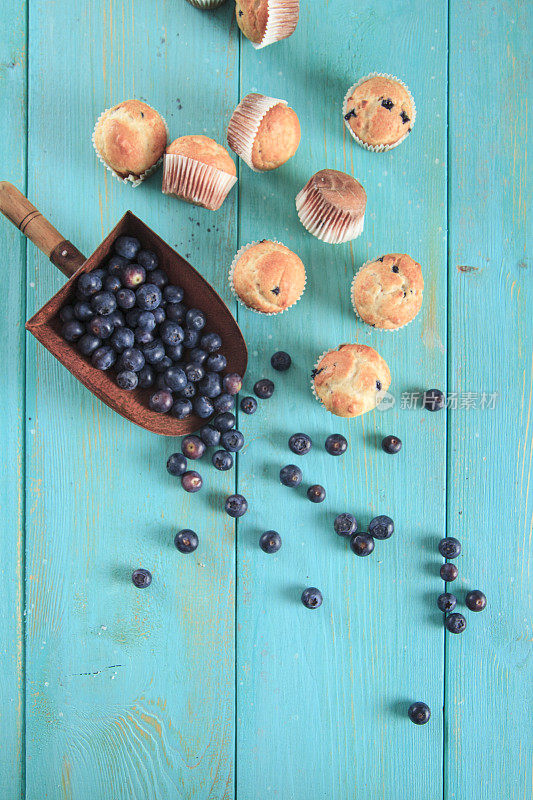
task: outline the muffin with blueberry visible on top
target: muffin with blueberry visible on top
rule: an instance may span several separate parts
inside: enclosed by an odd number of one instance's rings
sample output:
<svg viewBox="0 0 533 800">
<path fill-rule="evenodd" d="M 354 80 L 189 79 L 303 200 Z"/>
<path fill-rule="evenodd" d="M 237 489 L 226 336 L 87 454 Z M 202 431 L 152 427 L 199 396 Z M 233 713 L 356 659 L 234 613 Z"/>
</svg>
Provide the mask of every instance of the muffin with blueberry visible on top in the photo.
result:
<svg viewBox="0 0 533 800">
<path fill-rule="evenodd" d="M 235 165 L 227 150 L 212 139 L 203 135 L 187 135 L 174 140 L 167 148 L 165 153 L 162 192 L 210 210 L 216 210 L 221 206 L 228 193 L 237 180 Z"/>
<path fill-rule="evenodd" d="M 236 17 L 239 28 L 245 37 L 250 40 L 255 48 L 259 49 L 270 44 L 288 37 L 294 32 L 298 23 L 299 15 L 299 0 L 236 0 Z"/>
<path fill-rule="evenodd" d="M 387 75 L 372 75 L 352 86 L 344 100 L 343 113 L 346 126 L 355 140 L 365 148 L 378 151 L 391 149 L 400 144 L 411 131 L 415 121 L 416 110 L 413 98 L 407 86 L 397 79 Z"/>
<path fill-rule="evenodd" d="M 315 395 L 330 412 L 338 416 L 349 418 L 358 416 L 375 408 L 390 386 L 391 378 L 389 367 L 381 356 L 371 347 L 358 344 L 344 344 L 327 352 L 319 359 L 312 373 L 312 385 Z"/>
<path fill-rule="evenodd" d="M 408 255 L 392 253 L 381 257 L 364 265 L 355 276 L 351 288 L 351 298 L 354 309 L 364 322 L 376 328 L 387 330 L 398 329 L 413 320 L 421 308 L 423 296 L 424 283 L 420 265 Z"/>
<path fill-rule="evenodd" d="M 265 240 L 245 246 L 238 252 L 230 269 L 230 284 L 234 292 L 244 305 L 256 311 L 267 314 L 274 314 L 282 312 L 296 303 L 304 291 L 306 280 L 305 268 L 300 258 L 288 248 L 279 242 Z"/>
</svg>

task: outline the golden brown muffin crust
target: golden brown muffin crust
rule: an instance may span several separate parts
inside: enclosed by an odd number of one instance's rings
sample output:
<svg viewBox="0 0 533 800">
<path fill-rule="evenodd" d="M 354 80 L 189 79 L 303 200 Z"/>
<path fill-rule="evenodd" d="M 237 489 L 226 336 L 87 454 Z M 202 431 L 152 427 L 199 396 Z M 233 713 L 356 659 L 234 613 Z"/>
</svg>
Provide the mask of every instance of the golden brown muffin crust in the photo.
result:
<svg viewBox="0 0 533 800">
<path fill-rule="evenodd" d="M 276 169 L 290 159 L 296 152 L 299 146 L 301 133 L 299 120 L 294 110 L 283 103 L 278 103 L 269 110 L 263 118 L 253 144 L 252 155 L 252 163 L 255 168 L 262 171 Z"/>
<path fill-rule="evenodd" d="M 244 36 L 254 43 L 259 44 L 263 37 L 266 30 L 268 18 L 268 0 L 236 0 L 236 17 L 238 25 Z"/>
<path fill-rule="evenodd" d="M 169 155 L 181 155 L 201 162 L 235 176 L 236 172 L 235 164 L 226 149 L 214 140 L 204 135 L 188 135 L 177 138 L 167 147 L 166 152 Z"/>
<path fill-rule="evenodd" d="M 368 264 L 359 271 L 354 280 L 352 287 L 352 299 L 359 315 L 365 322 L 377 328 L 391 330 L 407 324 L 417 315 L 422 305 L 424 283 L 420 265 L 408 255 L 392 253 L 384 256 Z"/>
<path fill-rule="evenodd" d="M 96 126 L 94 134 L 94 142 L 98 152 L 106 163 L 120 176 L 126 177 L 130 175 L 139 176 L 156 164 L 163 154 L 167 143 L 167 131 L 162 117 L 148 105 L 138 100 L 126 100 L 103 113 Z"/>
<path fill-rule="evenodd" d="M 355 417 L 375 408 L 380 396 L 390 388 L 391 377 L 388 366 L 382 357 L 371 347 L 358 344 L 342 344 L 337 349 L 328 351 L 319 362 L 314 373 L 314 385 L 316 393 L 326 408 L 334 414 L 343 417 Z"/>
<path fill-rule="evenodd" d="M 306 279 L 305 268 L 300 258 L 286 246 L 269 240 L 264 240 L 251 247 L 242 254 L 236 263 L 233 274 L 233 286 L 240 299 L 248 306 L 264 313 L 277 313 L 286 309 L 295 303 L 304 291 Z"/>
<path fill-rule="evenodd" d="M 352 213 L 355 217 L 365 214 L 367 195 L 361 184 L 351 176 L 336 170 L 325 169 L 316 173 L 311 179 L 313 185 L 319 192 L 322 198 L 328 203 L 347 212 Z"/>
<path fill-rule="evenodd" d="M 364 142 L 372 146 L 395 144 L 410 131 L 414 120 L 415 111 L 411 97 L 405 87 L 397 81 L 377 75 L 365 81 L 356 88 L 346 102 L 345 118 L 354 134 Z"/>
</svg>

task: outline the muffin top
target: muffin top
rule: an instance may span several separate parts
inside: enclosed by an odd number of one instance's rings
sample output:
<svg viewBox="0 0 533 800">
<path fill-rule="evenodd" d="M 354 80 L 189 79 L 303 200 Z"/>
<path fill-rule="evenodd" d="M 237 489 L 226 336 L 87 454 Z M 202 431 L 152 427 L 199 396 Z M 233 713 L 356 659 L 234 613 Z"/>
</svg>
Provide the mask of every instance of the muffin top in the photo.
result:
<svg viewBox="0 0 533 800">
<path fill-rule="evenodd" d="M 167 142 L 167 131 L 162 117 L 148 105 L 138 100 L 127 100 L 105 111 L 97 122 L 94 133 L 94 143 L 98 152 L 105 162 L 120 176 L 127 177 L 131 175 L 140 176 L 156 164 L 163 155 Z"/>
<path fill-rule="evenodd" d="M 300 124 L 295 111 L 284 103 L 280 102 L 271 108 L 262 119 L 254 141 L 252 152 L 252 163 L 255 168 L 263 171 L 276 169 L 292 157 L 297 150 L 300 142 Z"/>
<path fill-rule="evenodd" d="M 337 416 L 346 417 L 355 417 L 374 409 L 383 393 L 388 390 L 391 380 L 390 372 L 388 366 L 381 356 L 371 347 L 358 344 L 342 344 L 337 349 L 328 351 L 320 360 L 313 372 L 314 387 L 317 395 L 327 409 Z"/>
<path fill-rule="evenodd" d="M 367 195 L 361 184 L 351 176 L 339 171 L 330 169 L 325 169 L 318 172 L 311 178 L 306 187 L 313 189 L 319 194 L 322 200 L 333 207 L 351 214 L 355 217 L 361 216 L 365 214 Z"/>
<path fill-rule="evenodd" d="M 359 270 L 352 284 L 352 301 L 360 317 L 367 323 L 377 328 L 390 330 L 401 327 L 411 321 L 418 314 L 422 303 L 424 283 L 420 265 L 408 255 L 392 253 L 381 257 L 367 264 Z"/>
<path fill-rule="evenodd" d="M 247 306 L 264 313 L 278 313 L 288 308 L 298 300 L 304 291 L 306 279 L 305 268 L 300 258 L 283 244 L 268 240 L 264 240 L 247 248 L 238 259 L 233 268 L 233 286 L 238 296 Z"/>
<path fill-rule="evenodd" d="M 236 17 L 238 25 L 245 37 L 256 44 L 260 43 L 266 30 L 268 18 L 268 0 L 236 0 Z"/>
<path fill-rule="evenodd" d="M 344 119 L 354 134 L 366 144 L 373 146 L 396 144 L 409 133 L 414 123 L 415 111 L 413 100 L 405 86 L 398 81 L 382 76 L 376 76 L 368 79 L 355 88 L 345 102 Z"/>
<path fill-rule="evenodd" d="M 235 176 L 236 172 L 235 164 L 226 149 L 214 140 L 204 135 L 186 135 L 176 139 L 166 148 L 166 155 L 181 155 L 201 162 Z"/>
</svg>

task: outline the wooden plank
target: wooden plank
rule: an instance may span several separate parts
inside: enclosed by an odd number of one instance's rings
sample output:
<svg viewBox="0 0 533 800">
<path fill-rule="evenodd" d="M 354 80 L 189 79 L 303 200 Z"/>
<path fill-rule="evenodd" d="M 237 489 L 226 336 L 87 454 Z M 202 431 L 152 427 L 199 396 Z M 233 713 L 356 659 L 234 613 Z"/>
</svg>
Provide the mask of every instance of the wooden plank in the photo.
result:
<svg viewBox="0 0 533 800">
<path fill-rule="evenodd" d="M 4 256 L 3 293 L 4 300 L 0 323 L 0 338 L 3 350 L 3 370 L 0 393 L 3 420 L 0 429 L 0 446 L 5 459 L 0 491 L 1 532 L 0 537 L 0 577 L 2 588 L 0 599 L 0 728 L 2 732 L 2 754 L 0 758 L 0 795 L 5 798 L 20 797 L 23 791 L 24 733 L 24 652 L 23 641 L 24 597 L 23 582 L 24 560 L 24 434 L 25 334 L 23 324 L 25 312 L 25 245 L 16 230 L 3 223 L 0 227 L 0 246 Z M 0 108 L 10 111 L 0 117 L 0 136 L 4 152 L 2 179 L 13 181 L 24 187 L 26 168 L 26 1 L 20 0 L 5 6 L 2 10 L 0 32 Z"/>
<path fill-rule="evenodd" d="M 531 652 L 532 622 L 531 587 L 533 500 L 530 485 L 533 446 L 532 387 L 532 335 L 531 224 L 527 214 L 531 204 L 531 184 L 528 180 L 527 147 L 531 144 L 527 108 L 531 95 L 530 60 L 532 5 L 522 0 L 495 5 L 484 1 L 460 3 L 451 2 L 450 35 L 451 68 L 450 77 L 450 263 L 449 385 L 459 393 L 477 392 L 476 409 L 450 411 L 448 532 L 462 540 L 463 551 L 458 561 L 460 578 L 453 584 L 462 606 L 466 590 L 479 587 L 488 595 L 488 609 L 478 616 L 467 611 L 468 629 L 461 637 L 448 636 L 446 675 L 446 798 L 473 797 L 486 800 L 498 797 L 531 798 L 532 733 L 529 703 L 533 681 Z M 482 392 L 499 394 L 495 409 L 480 409 Z M 500 97 L 496 121 L 492 99 Z"/>
<path fill-rule="evenodd" d="M 322 798 L 434 798 L 442 795 L 443 630 L 433 606 L 440 587 L 436 544 L 445 531 L 445 415 L 400 409 L 400 394 L 446 384 L 446 106 L 447 4 L 416 1 L 388 3 L 338 1 L 334 4 L 303 3 L 300 23 L 293 38 L 256 53 L 246 40 L 242 45 L 242 94 L 254 90 L 286 99 L 301 117 L 303 141 L 295 158 L 276 173 L 257 175 L 241 167 L 240 244 L 263 238 L 277 238 L 300 254 L 309 271 L 306 293 L 296 308 L 273 320 L 242 310 L 239 317 L 252 352 L 247 389 L 263 374 L 274 378 L 278 387 L 272 400 L 262 403 L 256 417 L 239 421 L 252 440 L 239 463 L 240 489 L 250 500 L 250 512 L 238 525 L 237 797 Z M 323 349 L 354 340 L 375 346 L 391 366 L 396 408 L 348 422 L 328 415 L 309 394 L 309 373 Z M 349 301 L 350 278 L 366 259 L 393 251 L 408 252 L 421 262 L 427 287 L 420 317 L 408 329 L 392 334 L 374 332 L 355 320 Z M 374 70 L 395 73 L 409 84 L 417 101 L 418 119 L 410 139 L 389 154 L 372 154 L 356 146 L 344 131 L 340 105 L 347 88 L 357 79 Z M 310 237 L 298 223 L 293 198 L 312 173 L 326 166 L 354 173 L 368 191 L 365 233 L 352 245 L 330 246 Z M 377 543 L 374 557 L 358 560 L 332 531 L 334 515 L 353 510 L 364 528 L 376 513 L 390 513 L 398 530 L 391 541 Z M 296 460 L 304 469 L 304 485 L 323 481 L 328 494 L 325 504 L 313 507 L 302 492 L 279 486 L 279 467 Z M 316 446 L 301 462 L 287 448 L 287 437 L 300 429 L 311 434 Z M 414 727 L 405 715 L 410 701 L 427 701 L 434 710 L 430 725 Z M 350 451 L 337 461 L 322 449 L 327 434 L 340 431 L 349 437 Z M 276 556 L 262 555 L 257 543 L 261 530 L 278 529 L 285 544 Z M 305 610 L 298 599 L 305 585 L 317 585 L 324 592 L 324 606 L 316 613 Z M 295 365 L 289 374 L 275 375 L 269 365 L 270 354 L 279 348 L 290 351 Z M 394 432 L 405 441 L 399 457 L 387 457 L 378 446 L 383 435 Z"/>
<path fill-rule="evenodd" d="M 201 495 L 187 496 L 165 470 L 166 459 L 179 443 L 139 431 L 96 401 L 34 341 L 28 347 L 28 413 L 33 421 L 28 437 L 28 572 L 27 797 L 110 799 L 187 797 L 217 800 L 232 797 L 234 742 L 234 532 L 232 523 L 219 510 L 219 496 L 230 492 L 235 478 L 205 466 L 206 488 Z M 210 16 L 176 0 L 147 4 L 128 0 L 93 0 L 83 3 L 33 1 L 30 19 L 30 77 L 29 196 L 83 252 L 90 253 L 128 207 L 199 268 L 219 290 L 226 285 L 224 271 L 236 242 L 236 193 L 218 213 L 205 212 L 161 195 L 161 172 L 134 190 L 113 179 L 98 162 L 91 146 L 92 127 L 101 110 L 132 95 L 148 101 L 166 117 L 172 136 L 205 131 L 223 142 L 224 122 L 237 97 L 237 42 L 229 6 Z M 29 250 L 29 280 L 36 284 L 27 309 L 31 314 L 61 285 L 63 278 L 39 253 Z M 195 527 L 202 542 L 195 556 L 181 557 L 173 547 L 173 534 L 181 527 Z M 151 589 L 139 593 L 130 583 L 131 570 L 142 564 L 154 573 Z"/>
</svg>

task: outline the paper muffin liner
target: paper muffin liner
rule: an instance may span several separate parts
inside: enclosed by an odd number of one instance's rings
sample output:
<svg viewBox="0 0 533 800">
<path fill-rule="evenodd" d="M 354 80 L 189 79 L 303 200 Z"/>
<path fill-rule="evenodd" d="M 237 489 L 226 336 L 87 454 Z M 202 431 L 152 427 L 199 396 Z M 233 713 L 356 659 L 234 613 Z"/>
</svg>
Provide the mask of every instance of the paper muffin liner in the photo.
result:
<svg viewBox="0 0 533 800">
<path fill-rule="evenodd" d="M 414 126 L 416 118 L 416 107 L 414 99 L 408 86 L 400 79 L 392 74 L 373 72 L 362 78 L 352 85 L 344 97 L 343 106 L 343 119 L 346 127 L 354 140 L 363 148 L 373 152 L 384 152 L 395 148 L 406 139 L 410 132 L 408 131 L 395 143 L 388 145 L 369 145 L 358 137 L 353 131 L 349 123 L 344 117 L 347 112 L 347 102 L 351 95 L 358 86 L 373 77 L 383 77 L 394 81 L 402 85 L 408 94 L 413 106 L 413 116 L 411 122 L 411 131 Z"/>
<path fill-rule="evenodd" d="M 268 0 L 267 22 L 264 34 L 260 42 L 252 44 L 255 49 L 261 49 L 271 44 L 281 40 L 287 38 L 293 34 L 297 26 L 299 18 L 299 0 Z"/>
<path fill-rule="evenodd" d="M 261 171 L 253 166 L 252 155 L 254 142 L 263 119 L 274 106 L 281 104 L 287 106 L 287 101 L 262 95 L 258 93 L 251 93 L 243 98 L 234 111 L 228 124 L 227 137 L 228 144 L 235 154 L 241 158 L 255 172 Z"/>
<path fill-rule="evenodd" d="M 230 266 L 228 277 L 231 292 L 240 305 L 254 312 L 263 316 L 278 316 L 294 306 L 301 298 L 305 290 L 307 282 L 307 272 L 306 275 L 304 285 L 300 296 L 290 305 L 285 308 L 275 312 L 264 312 L 247 305 L 240 297 L 235 289 L 233 280 L 235 268 L 238 261 L 243 254 L 251 248 L 260 243 L 260 241 L 254 241 L 241 247 L 237 252 Z M 283 243 L 273 239 L 267 241 L 270 241 L 276 244 L 280 244 L 286 247 Z"/>
<path fill-rule="evenodd" d="M 218 210 L 237 181 L 237 177 L 217 168 L 211 166 L 192 158 L 176 154 L 164 154 L 164 161 L 162 189 L 164 194 L 175 196 L 190 203 L 204 207 L 209 210 Z"/>
<path fill-rule="evenodd" d="M 306 230 L 320 240 L 330 244 L 339 244 L 354 240 L 363 233 L 365 214 L 359 219 L 353 220 L 350 213 L 335 208 L 323 200 L 317 187 L 309 186 L 309 181 L 296 196 L 296 207 L 299 219 Z"/>
<path fill-rule="evenodd" d="M 311 378 L 311 390 L 316 400 L 324 407 L 327 412 L 334 414 L 327 407 L 316 391 L 314 383 L 314 378 Z M 319 357 L 314 365 L 313 370 L 317 369 L 319 364 L 326 354 L 334 350 L 338 350 L 338 348 L 343 345 L 338 345 L 338 346 L 331 348 L 326 349 Z M 375 410 L 378 406 L 380 402 L 376 402 L 376 406 L 370 410 Z M 383 392 L 383 397 L 388 393 L 388 389 Z M 369 412 L 364 412 L 358 416 L 362 416 Z M 353 417 L 347 418 L 352 419 Z"/>
<path fill-rule="evenodd" d="M 411 324 L 418 315 L 420 308 L 419 310 L 412 319 L 402 325 L 392 328 L 382 328 L 372 325 L 362 318 L 356 307 L 353 296 L 353 290 L 356 278 L 361 271 L 370 264 L 375 262 L 378 259 L 371 259 L 367 261 L 358 269 L 353 278 L 350 287 L 350 299 L 355 315 L 366 325 L 377 331 L 388 333 L 394 333 Z"/>
<path fill-rule="evenodd" d="M 197 8 L 204 10 L 213 9 L 221 6 L 227 0 L 188 0 L 189 3 Z"/>
<path fill-rule="evenodd" d="M 95 141 L 95 134 L 99 123 L 105 113 L 114 107 L 111 107 L 101 112 L 95 124 L 92 135 L 92 144 L 99 160 L 114 177 L 124 184 L 130 184 L 134 188 L 143 182 L 147 178 L 155 172 L 162 163 L 164 154 L 154 165 L 140 175 L 135 175 L 131 174 L 125 177 L 115 172 L 106 162 L 98 150 Z M 157 110 L 150 106 L 149 107 L 161 117 L 167 133 L 167 143 L 168 145 L 169 131 L 167 122 Z"/>
</svg>

